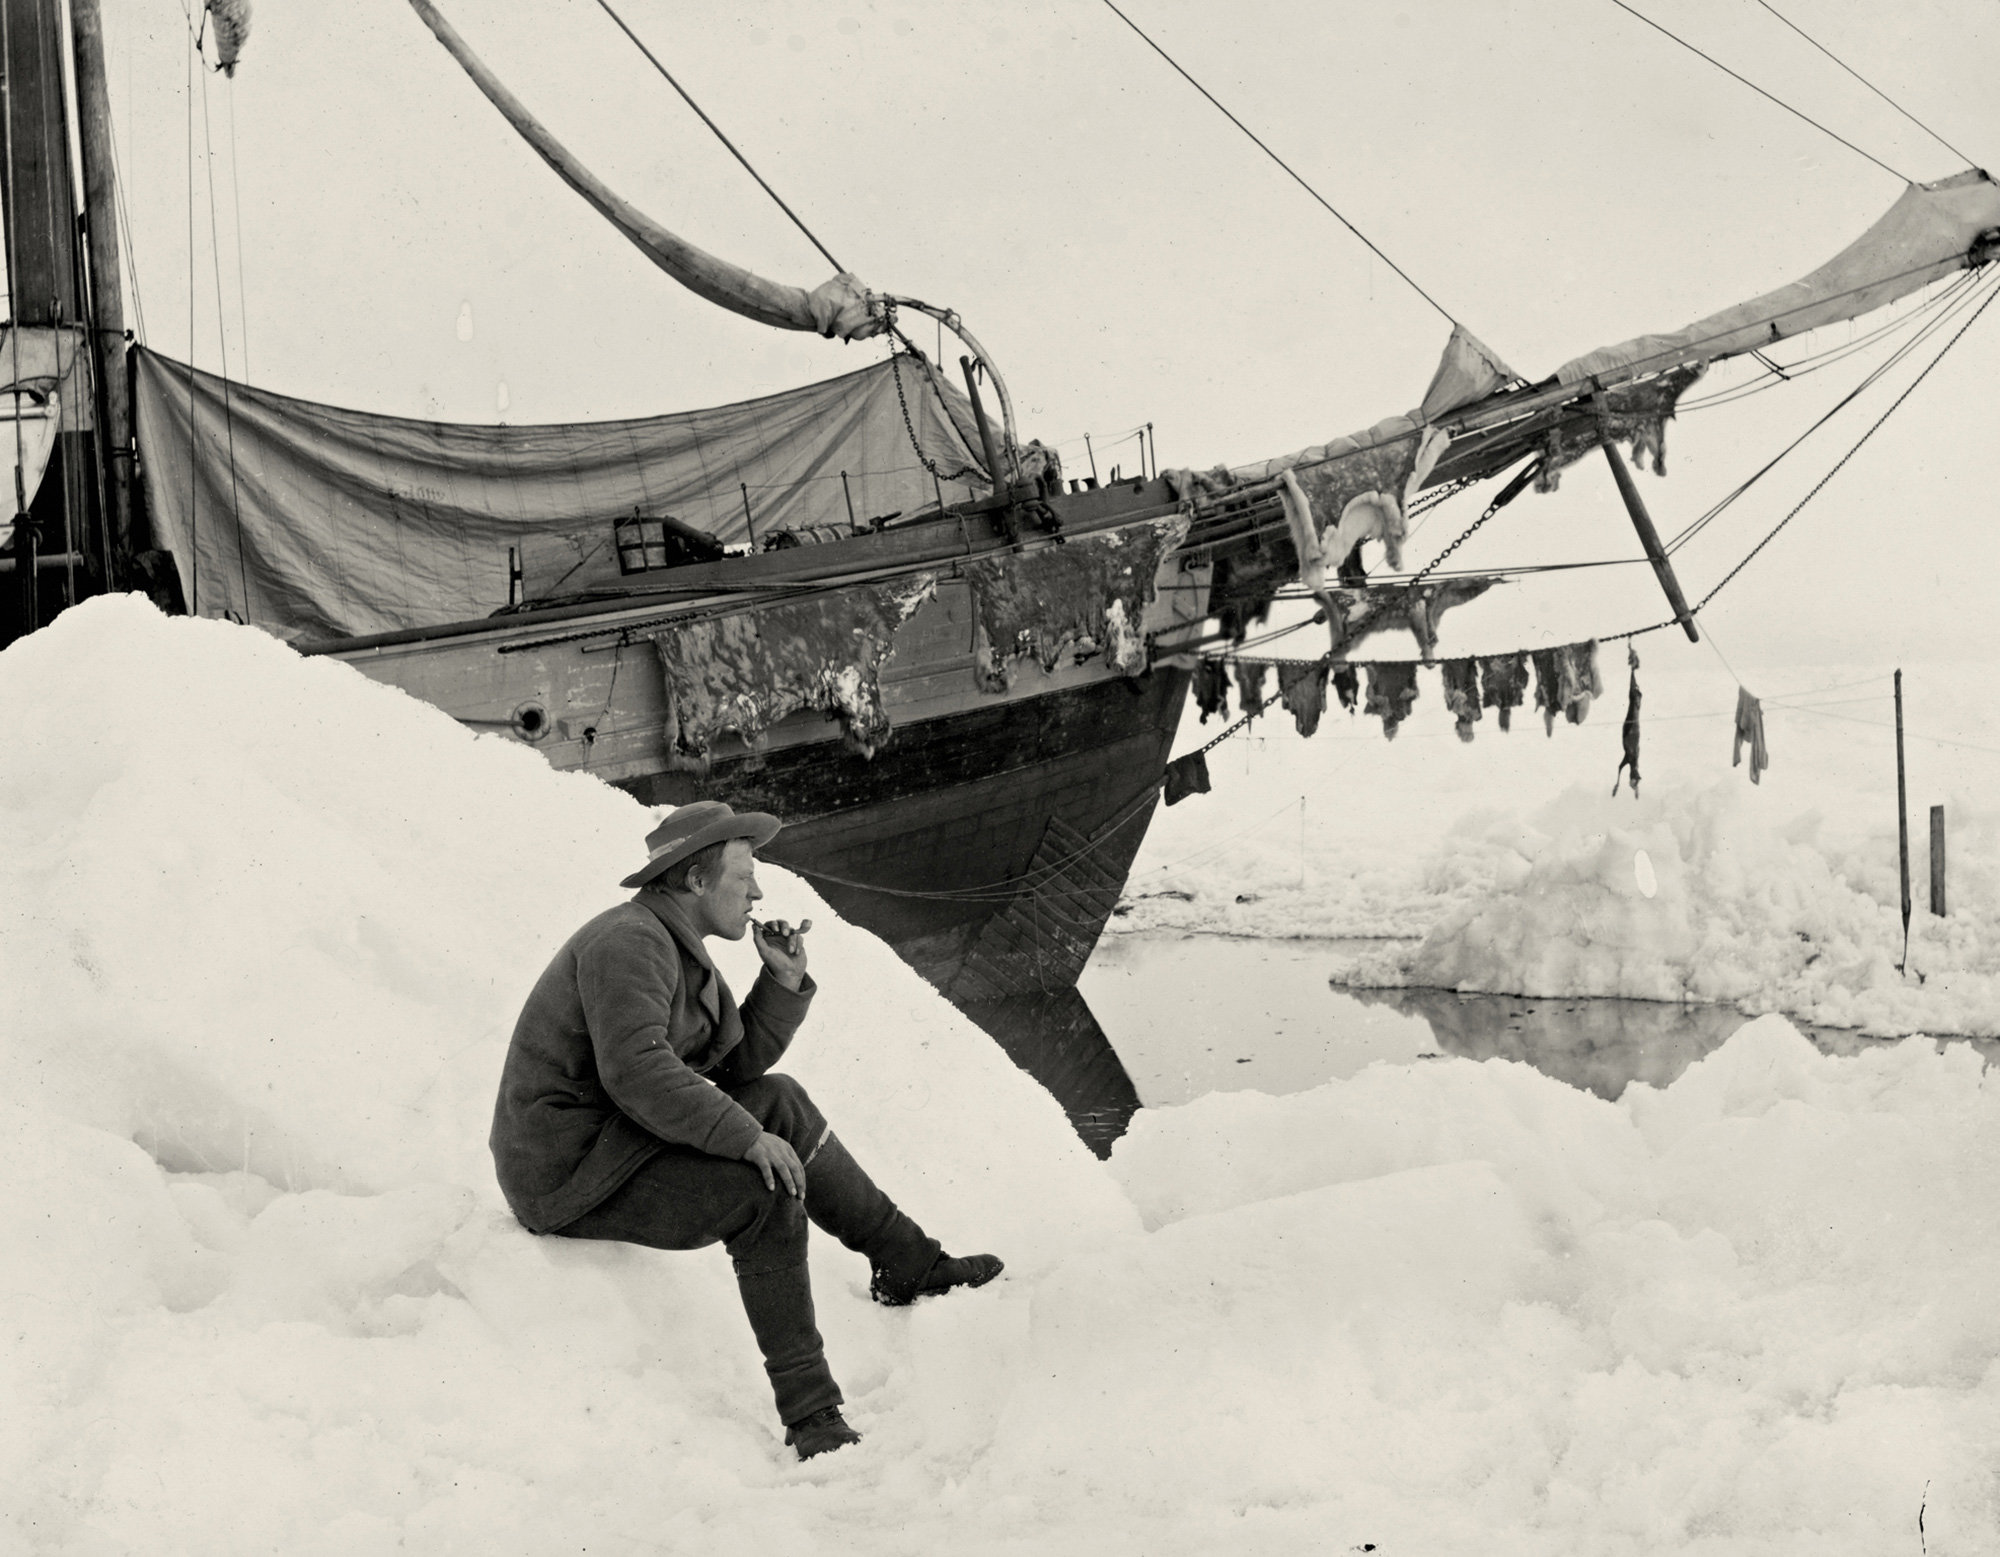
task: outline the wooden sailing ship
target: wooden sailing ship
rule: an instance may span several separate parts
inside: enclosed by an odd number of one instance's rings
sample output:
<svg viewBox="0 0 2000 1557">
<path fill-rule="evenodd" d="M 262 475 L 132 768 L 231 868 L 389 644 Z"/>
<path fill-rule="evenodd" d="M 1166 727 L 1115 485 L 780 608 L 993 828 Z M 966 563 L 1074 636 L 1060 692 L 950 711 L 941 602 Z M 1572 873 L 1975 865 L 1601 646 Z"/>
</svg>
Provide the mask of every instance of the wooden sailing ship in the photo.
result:
<svg viewBox="0 0 2000 1557">
<path fill-rule="evenodd" d="M 1433 628 L 1449 579 L 1366 580 L 1367 543 L 1392 559 L 1413 497 L 1505 477 L 1493 507 L 1602 449 L 1678 620 L 1691 637 L 1695 621 L 1615 446 L 1654 451 L 1679 397 L 1709 363 L 1870 312 L 2000 252 L 2000 190 L 1982 171 L 1915 186 L 1850 248 L 1807 278 L 1673 333 L 1609 346 L 1530 384 L 1459 330 L 1421 406 L 1357 435 L 1245 469 L 1076 480 L 1018 434 L 1003 380 L 955 312 L 871 290 L 844 272 L 813 292 L 773 284 L 700 252 L 626 204 L 568 155 L 466 48 L 427 0 L 411 4 L 496 107 L 566 182 L 679 282 L 772 326 L 901 342 L 887 362 L 832 385 L 680 418 L 569 428 L 452 428 L 312 406 L 213 378 L 125 344 L 96 0 L 5 0 L 8 271 L 14 310 L 0 356 L 12 386 L 17 512 L 0 559 L 9 576 L 0 635 L 18 636 L 86 593 L 140 587 L 171 607 L 247 621 L 656 805 L 709 796 L 778 813 L 789 824 L 769 852 L 1002 1034 L 1010 1000 L 1069 996 L 1144 837 L 1201 645 L 1240 637 L 1286 588 L 1316 596 L 1338 659 L 1357 590 Z M 935 315 L 965 340 L 963 393 L 896 328 L 899 312 Z M 1076 1065 L 1102 1069 L 1101 1044 L 1078 1043 Z M 73 182 L 68 92 L 83 139 Z"/>
</svg>

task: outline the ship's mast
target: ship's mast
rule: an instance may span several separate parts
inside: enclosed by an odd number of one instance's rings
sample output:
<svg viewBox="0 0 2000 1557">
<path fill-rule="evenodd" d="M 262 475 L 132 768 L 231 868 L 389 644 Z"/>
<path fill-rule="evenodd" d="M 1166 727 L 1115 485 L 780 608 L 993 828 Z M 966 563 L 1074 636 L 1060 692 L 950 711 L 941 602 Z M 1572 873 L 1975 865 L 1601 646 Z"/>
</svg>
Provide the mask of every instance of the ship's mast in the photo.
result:
<svg viewBox="0 0 2000 1557">
<path fill-rule="evenodd" d="M 75 252 L 59 0 L 0 0 L 0 85 L 4 86 L 4 155 L 0 155 L 0 199 L 4 199 L 9 303 L 8 361 L 0 362 L 0 378 L 16 383 L 21 372 L 22 328 L 74 325 L 78 318 Z M 0 425 L 15 447 L 0 451 L 0 468 L 13 461 L 17 477 L 0 501 L 14 528 L 9 587 L 0 593 L 0 642 L 33 630 L 74 598 L 79 546 L 71 520 L 78 496 L 64 479 L 75 465 L 72 435 L 57 433 L 55 452 L 39 490 L 30 493 L 20 475 L 27 408 L 16 393 L 11 418 Z"/>
<path fill-rule="evenodd" d="M 82 596 L 132 582 L 134 552 L 146 542 L 134 529 L 131 417 L 125 359 L 122 295 L 102 28 L 98 0 L 74 0 L 66 16 L 62 0 L 0 0 L 0 88 L 3 92 L 0 202 L 4 202 L 10 329 L 0 350 L 0 381 L 29 386 L 49 379 L 57 391 L 46 406 L 17 387 L 9 419 L 0 419 L 0 441 L 11 431 L 15 447 L 0 449 L 0 464 L 15 463 L 14 489 L 0 494 L 0 512 L 13 517 L 16 533 L 0 590 L 0 643 L 35 629 Z M 31 490 L 23 434 L 31 420 L 54 416 L 60 403 L 60 426 L 37 489 Z M 71 146 L 71 90 L 82 144 Z M 73 150 L 80 152 L 83 187 L 78 189 Z"/>
<path fill-rule="evenodd" d="M 116 573 L 125 573 L 142 540 L 133 533 L 131 409 L 123 318 L 121 259 L 116 217 L 111 128 L 99 0 L 70 0 L 73 54 L 85 202 L 84 236 L 91 307 L 91 343 L 99 390 L 97 447 L 105 472 Z"/>
</svg>

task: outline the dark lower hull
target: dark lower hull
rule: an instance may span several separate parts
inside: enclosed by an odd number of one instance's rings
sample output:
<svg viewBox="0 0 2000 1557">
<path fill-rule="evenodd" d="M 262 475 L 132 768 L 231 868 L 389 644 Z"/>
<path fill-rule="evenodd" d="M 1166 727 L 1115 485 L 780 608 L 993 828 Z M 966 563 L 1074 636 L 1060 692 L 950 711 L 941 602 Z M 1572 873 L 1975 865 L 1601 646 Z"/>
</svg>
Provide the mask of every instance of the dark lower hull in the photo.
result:
<svg viewBox="0 0 2000 1557">
<path fill-rule="evenodd" d="M 831 741 L 716 763 L 707 775 L 656 773 L 621 784 L 647 804 L 677 804 L 703 797 L 779 815 L 787 826 L 763 854 L 807 877 L 838 914 L 882 937 L 1061 1103 L 1081 1139 L 1106 1157 L 1140 1103 L 1125 1069 L 1075 986 L 1143 840 L 1190 681 L 1186 671 L 1159 668 L 1136 680 L 1120 678 L 914 722 L 868 760 Z"/>
<path fill-rule="evenodd" d="M 932 718 L 897 730 L 894 741 L 867 760 L 831 741 L 716 763 L 708 774 L 652 773 L 621 784 L 647 804 L 678 804 L 703 796 L 776 814 L 788 824 L 764 855 L 808 878 L 838 913 L 879 935 L 931 982 L 962 1004 L 1071 989 L 1108 917 L 1149 822 L 1190 679 L 1185 671 L 1161 668 L 1135 679 L 1119 678 Z"/>
</svg>

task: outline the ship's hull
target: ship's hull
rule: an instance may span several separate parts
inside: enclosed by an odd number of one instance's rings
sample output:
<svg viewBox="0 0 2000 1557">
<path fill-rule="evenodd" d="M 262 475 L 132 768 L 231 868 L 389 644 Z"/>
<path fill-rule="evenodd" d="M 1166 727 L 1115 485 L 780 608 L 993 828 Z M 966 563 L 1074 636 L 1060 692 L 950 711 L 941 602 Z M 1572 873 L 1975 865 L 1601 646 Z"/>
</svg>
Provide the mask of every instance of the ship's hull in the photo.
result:
<svg viewBox="0 0 2000 1557">
<path fill-rule="evenodd" d="M 698 767 L 671 751 L 672 706 L 654 641 L 663 631 L 660 604 L 616 603 L 578 615 L 574 607 L 320 648 L 464 720 L 536 747 L 555 767 L 589 772 L 653 805 L 712 798 L 778 815 L 787 825 L 765 855 L 805 875 L 838 913 L 880 935 L 930 981 L 966 1008 L 1071 989 L 1113 906 L 1147 827 L 1191 678 L 1184 649 L 1201 630 L 1209 569 L 1170 553 L 1160 562 L 1140 627 L 1152 650 L 1151 669 L 1127 675 L 1095 647 L 1043 667 L 1032 655 L 1013 662 L 1004 690 L 977 674 L 975 612 L 968 585 L 947 556 L 932 563 L 937 533 L 856 543 L 855 552 L 905 546 L 933 573 L 933 592 L 898 626 L 878 683 L 891 737 L 863 756 L 825 714 L 801 709 L 745 740 L 725 733 Z M 1157 481 L 1064 501 L 1072 534 L 1109 531 L 1174 510 Z M 783 560 L 810 588 L 842 587 L 830 570 L 849 547 L 806 547 Z M 970 533 L 954 519 L 942 543 L 1005 554 L 1007 540 Z M 768 554 L 706 569 L 723 586 L 735 567 L 767 574 L 778 562 Z"/>
<path fill-rule="evenodd" d="M 620 784 L 649 805 L 718 797 L 741 809 L 770 810 L 788 823 L 764 855 L 805 875 L 838 913 L 878 934 L 930 981 L 959 1001 L 974 1002 L 1072 987 L 1111 910 L 1148 825 L 1190 680 L 1184 670 L 1161 668 L 1138 678 L 1117 677 L 942 715 L 899 728 L 890 745 L 867 760 L 828 740 L 773 755 L 718 763 L 705 775 L 665 772 Z"/>
</svg>

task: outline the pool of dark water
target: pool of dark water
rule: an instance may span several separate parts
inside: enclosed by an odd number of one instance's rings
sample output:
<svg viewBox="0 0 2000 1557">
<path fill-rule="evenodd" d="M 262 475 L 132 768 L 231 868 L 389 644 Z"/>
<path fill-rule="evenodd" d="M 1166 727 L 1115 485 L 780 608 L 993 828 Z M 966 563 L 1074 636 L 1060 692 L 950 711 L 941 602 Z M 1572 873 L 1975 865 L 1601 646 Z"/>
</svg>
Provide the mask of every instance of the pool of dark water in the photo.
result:
<svg viewBox="0 0 2000 1557">
<path fill-rule="evenodd" d="M 1247 1089 L 1283 1095 L 1351 1076 L 1374 1062 L 1411 1063 L 1444 1055 L 1523 1062 L 1565 1083 L 1614 1101 L 1633 1080 L 1663 1088 L 1751 1019 L 1733 1007 L 1599 998 L 1544 999 L 1420 988 L 1367 990 L 1331 986 L 1328 976 L 1342 954 L 1382 945 L 1378 942 L 1129 934 L 1101 940 L 1076 990 L 967 1009 L 1005 1050 L 1061 1101 L 1082 1138 L 1104 1156 L 1140 1107 L 1174 1106 L 1210 1092 Z M 1848 1056 L 1890 1040 L 1799 1024 L 1801 1032 L 1826 1052 Z M 2000 1062 L 2000 1039 L 1974 1037 L 1969 1042 L 1991 1063 Z"/>
</svg>

